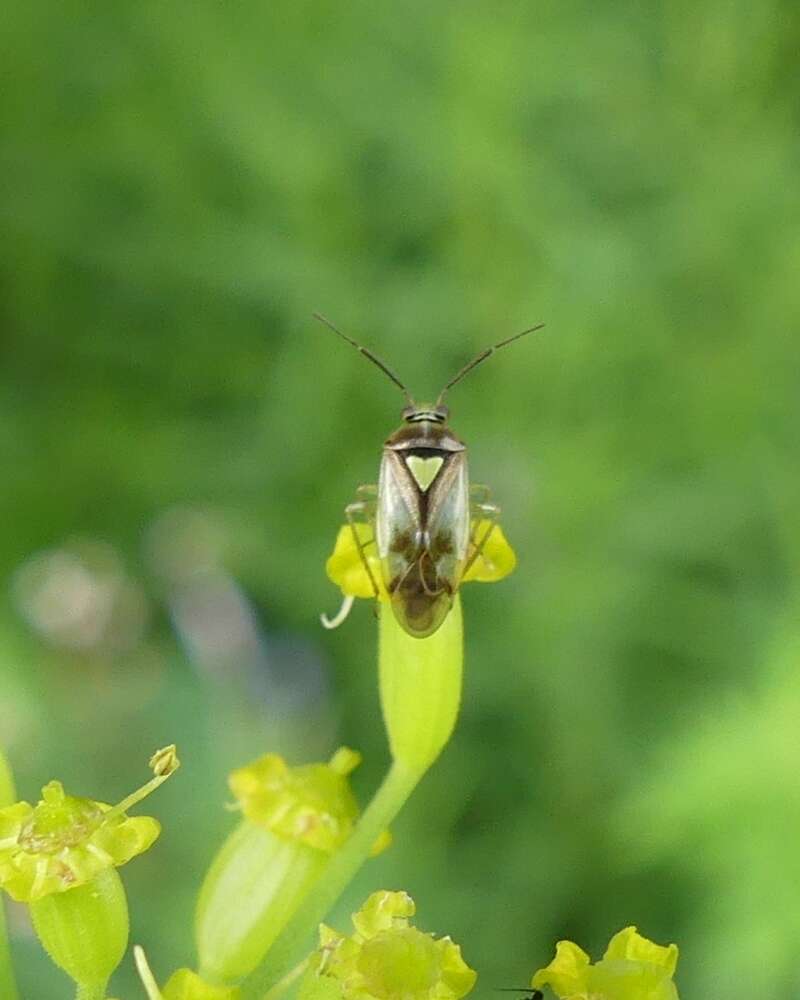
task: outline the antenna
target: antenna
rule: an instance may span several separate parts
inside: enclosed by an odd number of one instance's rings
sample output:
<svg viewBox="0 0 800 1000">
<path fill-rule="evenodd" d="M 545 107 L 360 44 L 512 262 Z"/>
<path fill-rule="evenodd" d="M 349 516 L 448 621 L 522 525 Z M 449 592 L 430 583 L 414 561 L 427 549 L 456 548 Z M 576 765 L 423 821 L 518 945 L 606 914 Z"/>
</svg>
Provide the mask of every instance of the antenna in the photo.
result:
<svg viewBox="0 0 800 1000">
<path fill-rule="evenodd" d="M 440 393 L 436 403 L 436 407 L 440 405 L 447 391 L 457 383 L 469 372 L 479 364 L 489 357 L 496 351 L 530 333 L 534 332 L 543 328 L 545 324 L 541 323 L 534 326 L 512 336 L 492 346 L 485 349 L 466 365 L 448 382 Z"/>
<path fill-rule="evenodd" d="M 367 348 L 361 345 L 338 329 L 324 316 L 314 311 L 313 317 L 322 323 L 356 349 L 371 361 L 387 375 L 401 390 L 404 394 L 409 405 L 413 407 L 416 405 L 407 389 L 397 376 L 390 370 L 386 364 Z"/>
</svg>

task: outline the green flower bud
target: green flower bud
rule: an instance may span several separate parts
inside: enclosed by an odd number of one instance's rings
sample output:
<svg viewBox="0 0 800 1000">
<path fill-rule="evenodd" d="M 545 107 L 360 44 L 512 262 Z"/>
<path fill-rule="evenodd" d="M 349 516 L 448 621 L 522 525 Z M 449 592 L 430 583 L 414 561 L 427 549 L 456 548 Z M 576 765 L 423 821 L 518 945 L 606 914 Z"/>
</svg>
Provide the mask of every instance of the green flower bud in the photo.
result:
<svg viewBox="0 0 800 1000">
<path fill-rule="evenodd" d="M 252 972 L 326 866 L 330 856 L 350 835 L 359 811 L 347 777 L 360 761 L 358 753 L 342 747 L 328 763 L 291 767 L 277 754 L 268 754 L 231 774 L 229 785 L 245 818 L 226 840 L 209 869 L 198 900 L 195 925 L 201 975 L 210 981 L 232 982 Z M 385 836 L 374 848 L 379 849 L 388 842 Z"/>
<path fill-rule="evenodd" d="M 338 996 L 347 1000 L 458 1000 L 473 989 L 477 976 L 462 959 L 459 947 L 448 937 L 437 939 L 411 925 L 411 918 L 416 910 L 413 901 L 405 892 L 380 891 L 371 895 L 361 909 L 352 918 L 355 932 L 348 938 L 323 925 L 320 930 L 320 947 L 311 960 L 309 973 L 301 986 L 299 1000 L 317 1000 L 323 993 L 315 979 L 335 980 L 338 984 Z"/>
</svg>

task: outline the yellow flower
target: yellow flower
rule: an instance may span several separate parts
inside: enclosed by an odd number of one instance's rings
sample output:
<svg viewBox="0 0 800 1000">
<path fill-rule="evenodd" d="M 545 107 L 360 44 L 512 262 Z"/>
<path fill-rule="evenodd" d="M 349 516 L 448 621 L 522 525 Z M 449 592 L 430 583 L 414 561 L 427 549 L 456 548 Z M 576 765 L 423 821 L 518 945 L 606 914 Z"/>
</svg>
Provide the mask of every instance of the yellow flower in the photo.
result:
<svg viewBox="0 0 800 1000">
<path fill-rule="evenodd" d="M 282 839 L 299 842 L 330 854 L 347 839 L 359 814 L 358 805 L 350 787 L 348 776 L 361 762 L 361 754 L 342 746 L 328 762 L 291 767 L 277 754 L 267 753 L 250 764 L 231 772 L 229 786 L 246 818 L 269 830 Z M 389 844 L 385 837 L 376 847 L 376 852 Z"/>
<path fill-rule="evenodd" d="M 311 976 L 332 979 L 338 983 L 340 995 L 348 1000 L 458 1000 L 472 989 L 478 976 L 464 961 L 459 947 L 448 937 L 437 939 L 410 924 L 416 908 L 413 901 L 405 892 L 380 891 L 372 894 L 353 917 L 354 933 L 348 938 L 323 925 L 320 929 L 320 947 L 311 960 Z M 312 978 L 301 987 L 300 996 L 317 992 Z"/>
<path fill-rule="evenodd" d="M 333 552 L 326 562 L 327 576 L 342 590 L 343 602 L 339 611 L 332 619 L 323 614 L 320 619 L 326 628 L 335 628 L 347 618 L 355 598 L 374 598 L 373 580 L 381 602 L 389 602 L 389 597 L 382 578 L 381 565 L 373 540 L 373 529 L 369 524 L 358 524 L 340 526 Z M 485 520 L 473 522 L 472 538 L 479 539 L 480 552 L 474 559 L 460 582 L 495 582 L 510 574 L 516 566 L 516 556 L 498 524 Z M 471 544 L 470 556 L 475 549 Z M 364 563 L 365 558 L 369 572 Z"/>
<path fill-rule="evenodd" d="M 124 810 L 134 804 L 165 780 L 179 765 L 172 746 L 155 754 L 150 763 L 157 776 L 141 789 L 115 807 L 102 802 L 68 795 L 59 781 L 51 781 L 42 790 L 42 798 L 35 807 L 24 800 L 0 810 L 0 885 L 16 901 L 31 902 L 84 885 L 109 868 L 121 866 L 150 847 L 160 834 L 159 822 L 152 817 L 128 817 Z"/>
<path fill-rule="evenodd" d="M 372 583 L 361 556 L 362 551 L 378 588 L 381 601 L 389 599 L 382 580 L 380 560 L 375 546 L 371 544 L 373 533 L 371 526 L 366 524 L 340 526 L 333 552 L 326 563 L 326 572 L 331 581 L 340 587 L 345 597 L 373 598 L 374 594 Z M 472 537 L 481 540 L 487 536 L 480 553 L 474 560 L 460 582 L 495 582 L 510 574 L 516 566 L 515 553 L 505 538 L 500 526 L 489 521 L 484 520 L 473 523 Z M 362 547 L 360 552 L 355 540 L 354 531 Z"/>
<path fill-rule="evenodd" d="M 35 807 L 23 801 L 0 809 L 0 884 L 15 900 L 28 902 L 31 920 L 38 938 L 52 960 L 78 984 L 78 995 L 104 995 L 107 982 L 124 955 L 127 945 L 129 925 L 127 899 L 117 868 L 150 847 L 160 832 L 158 821 L 149 817 L 127 817 L 126 812 L 162 784 L 180 766 L 174 745 L 155 752 L 149 763 L 155 775 L 143 786 L 113 807 L 98 801 L 67 795 L 59 781 L 50 781 L 42 791 L 42 798 Z"/>
<path fill-rule="evenodd" d="M 549 965 L 534 974 L 531 984 L 534 989 L 549 986 L 561 1000 L 678 1000 L 678 995 L 673 979 L 678 957 L 677 945 L 661 946 L 639 935 L 635 927 L 630 926 L 617 933 L 611 940 L 601 961 L 591 965 L 590 957 L 571 941 L 558 941 L 555 957 Z"/>
</svg>

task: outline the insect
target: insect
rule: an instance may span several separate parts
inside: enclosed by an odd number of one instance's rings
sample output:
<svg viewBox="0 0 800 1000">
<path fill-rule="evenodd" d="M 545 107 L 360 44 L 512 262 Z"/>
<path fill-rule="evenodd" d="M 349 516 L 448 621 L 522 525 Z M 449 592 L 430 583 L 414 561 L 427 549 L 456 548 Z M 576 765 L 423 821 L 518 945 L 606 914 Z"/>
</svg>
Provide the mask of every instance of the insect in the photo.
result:
<svg viewBox="0 0 800 1000">
<path fill-rule="evenodd" d="M 542 991 L 535 988 L 527 987 L 525 988 L 499 988 L 498 992 L 511 992 L 523 994 L 527 994 L 527 996 L 521 998 L 521 1000 L 544 1000 L 544 995 Z"/>
<path fill-rule="evenodd" d="M 399 378 L 375 354 L 336 328 L 330 321 L 316 312 L 314 316 L 381 369 L 406 397 L 407 405 L 402 411 L 403 424 L 388 437 L 383 447 L 378 484 L 358 486 L 355 500 L 344 509 L 376 599 L 379 595 L 378 583 L 367 558 L 366 548 L 376 544 L 382 581 L 398 623 L 412 637 L 423 638 L 432 635 L 444 621 L 465 573 L 480 555 L 498 519 L 500 509 L 491 502 L 489 488 L 469 483 L 465 443 L 448 426 L 449 409 L 442 401 L 449 390 L 497 350 L 544 326 L 536 325 L 481 351 L 445 385 L 434 404 L 417 404 Z M 372 529 L 372 538 L 363 542 L 356 525 L 367 523 Z M 332 622 L 323 617 L 323 624 L 333 628 L 343 619 L 341 614 Z"/>
</svg>

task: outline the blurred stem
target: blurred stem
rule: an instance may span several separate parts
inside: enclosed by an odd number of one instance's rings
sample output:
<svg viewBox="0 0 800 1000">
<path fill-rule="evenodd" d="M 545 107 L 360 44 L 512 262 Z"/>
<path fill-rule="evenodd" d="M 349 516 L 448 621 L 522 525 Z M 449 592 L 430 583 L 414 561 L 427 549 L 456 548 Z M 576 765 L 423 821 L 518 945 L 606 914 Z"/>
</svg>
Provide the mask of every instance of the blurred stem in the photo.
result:
<svg viewBox="0 0 800 1000">
<path fill-rule="evenodd" d="M 305 958 L 292 969 L 278 982 L 265 993 L 262 1000 L 278 1000 L 295 982 L 304 972 L 308 963 L 308 958 Z"/>
<path fill-rule="evenodd" d="M 0 996 L 5 1000 L 18 1000 L 19 995 L 16 986 L 11 957 L 10 946 L 7 932 L 4 900 L 0 894 Z M 0 750 L 0 809 L 15 802 L 16 796 L 12 772 L 5 755 Z"/>
<path fill-rule="evenodd" d="M 7 759 L 1 749 L 0 752 L 0 809 L 15 803 L 16 798 L 16 794 L 12 771 Z"/>
<path fill-rule="evenodd" d="M 242 984 L 242 1000 L 254 1000 L 266 994 L 291 972 L 323 919 L 370 854 L 377 839 L 398 813 L 422 776 L 422 771 L 412 771 L 396 761 L 391 767 L 377 792 L 357 824 L 351 836 L 331 860 L 312 891 L 280 934 L 263 962 Z"/>
</svg>

